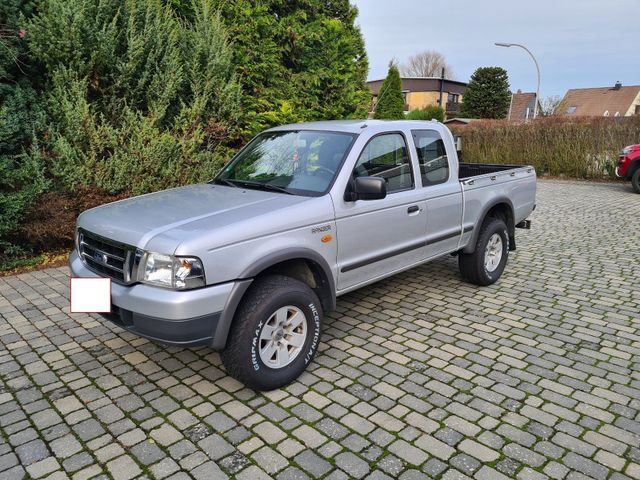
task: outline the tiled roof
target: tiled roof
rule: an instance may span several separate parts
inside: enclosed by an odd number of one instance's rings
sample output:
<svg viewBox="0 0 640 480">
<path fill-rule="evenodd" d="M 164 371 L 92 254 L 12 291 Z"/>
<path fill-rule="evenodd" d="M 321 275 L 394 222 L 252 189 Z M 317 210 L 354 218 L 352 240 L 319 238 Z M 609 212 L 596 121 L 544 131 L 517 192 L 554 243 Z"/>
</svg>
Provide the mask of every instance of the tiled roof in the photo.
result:
<svg viewBox="0 0 640 480">
<path fill-rule="evenodd" d="M 640 85 L 638 86 L 629 86 L 594 88 L 572 89 L 567 92 L 556 114 L 560 115 L 583 116 L 603 116 L 607 111 L 612 118 L 618 111 L 620 116 L 624 116 L 627 112 L 640 93 Z"/>
<path fill-rule="evenodd" d="M 518 92 L 513 94 L 511 104 L 508 120 L 525 120 L 529 118 L 533 118 L 536 93 L 524 93 L 518 90 Z"/>
</svg>

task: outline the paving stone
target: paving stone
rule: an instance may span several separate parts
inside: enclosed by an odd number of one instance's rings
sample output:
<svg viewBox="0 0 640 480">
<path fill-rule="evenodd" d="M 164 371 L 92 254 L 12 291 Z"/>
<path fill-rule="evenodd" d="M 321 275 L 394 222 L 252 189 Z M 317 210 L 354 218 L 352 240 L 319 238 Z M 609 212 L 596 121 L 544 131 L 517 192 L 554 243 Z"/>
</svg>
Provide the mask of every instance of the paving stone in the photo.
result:
<svg viewBox="0 0 640 480">
<path fill-rule="evenodd" d="M 466 439 L 457 447 L 462 451 L 483 462 L 490 462 L 494 461 L 499 458 L 500 454 L 494 450 L 491 449 L 470 439 Z"/>
<path fill-rule="evenodd" d="M 335 462 L 338 467 L 347 473 L 350 477 L 360 479 L 369 473 L 370 469 L 369 464 L 351 452 L 346 452 L 340 454 L 335 457 Z"/>
<path fill-rule="evenodd" d="M 596 447 L 564 433 L 559 431 L 552 439 L 553 443 L 558 445 L 573 452 L 583 455 L 587 457 L 591 457 L 596 451 Z"/>
<path fill-rule="evenodd" d="M 130 449 L 130 451 L 136 458 L 139 462 L 146 466 L 147 466 L 160 460 L 165 457 L 165 453 L 155 444 L 148 441 L 143 441 Z"/>
<path fill-rule="evenodd" d="M 308 475 L 301 470 L 295 467 L 289 467 L 277 476 L 277 480 L 305 480 L 309 479 Z"/>
<path fill-rule="evenodd" d="M 436 458 L 430 458 L 426 463 L 423 468 L 424 473 L 425 473 L 431 477 L 436 477 L 448 468 L 447 464 Z"/>
<path fill-rule="evenodd" d="M 605 480 L 609 474 L 609 470 L 605 467 L 592 461 L 573 452 L 569 452 L 563 459 L 565 466 L 582 473 L 590 477 L 596 478 L 598 480 Z"/>
<path fill-rule="evenodd" d="M 126 454 L 107 463 L 106 467 L 115 480 L 128 480 L 135 477 L 141 473 L 141 471 L 137 464 Z"/>
<path fill-rule="evenodd" d="M 327 474 L 332 468 L 331 464 L 314 453 L 310 450 L 306 450 L 294 458 L 295 462 L 305 471 L 315 477 L 319 477 Z"/>
<path fill-rule="evenodd" d="M 43 441 L 38 439 L 19 446 L 15 449 L 16 453 L 19 458 L 22 465 L 24 466 L 28 466 L 49 456 L 49 452 L 46 445 Z"/>
<path fill-rule="evenodd" d="M 196 467 L 190 472 L 193 477 L 199 480 L 208 480 L 213 478 L 223 480 L 229 477 L 212 461 L 208 461 Z M 257 479 L 264 478 L 269 478 L 269 476 L 255 467 L 249 467 L 256 469 L 249 474 L 253 476 L 247 477 L 243 476 L 243 473 L 247 472 L 248 469 L 239 474 L 237 478 L 253 478 Z"/>
<path fill-rule="evenodd" d="M 53 457 L 48 457 L 44 459 L 32 464 L 27 467 L 27 473 L 33 478 L 40 478 L 50 474 L 60 468 L 58 461 Z M 3 472 L 3 478 L 6 474 L 7 479 L 11 478 L 11 475 L 7 472 Z"/>
<path fill-rule="evenodd" d="M 89 453 L 85 452 L 81 452 L 66 459 L 62 462 L 62 466 L 66 471 L 71 473 L 79 470 L 94 463 L 94 459 Z"/>
<path fill-rule="evenodd" d="M 251 464 L 250 460 L 248 458 L 238 451 L 237 451 L 232 454 L 226 457 L 219 461 L 219 465 L 232 476 L 243 470 L 243 469 Z"/>
<path fill-rule="evenodd" d="M 213 434 L 199 441 L 197 446 L 212 459 L 215 461 L 234 452 L 235 448 L 224 439 L 224 438 L 217 434 Z"/>
<path fill-rule="evenodd" d="M 457 445 L 464 437 L 464 435 L 448 427 L 444 427 L 436 432 L 433 436 L 445 443 L 451 446 Z"/>
<path fill-rule="evenodd" d="M 468 455 L 464 454 L 460 454 L 450 459 L 450 464 L 457 469 L 466 475 L 470 476 L 481 467 L 481 463 L 476 459 Z"/>
<path fill-rule="evenodd" d="M 421 450 L 411 445 L 403 440 L 398 440 L 389 446 L 389 451 L 401 458 L 408 463 L 414 465 L 420 465 L 426 461 L 429 456 Z"/>
<path fill-rule="evenodd" d="M 394 455 L 387 455 L 377 463 L 378 468 L 382 469 L 382 470 L 395 478 L 402 472 L 405 466 L 402 460 Z"/>
<path fill-rule="evenodd" d="M 541 455 L 530 450 L 520 445 L 514 443 L 510 443 L 503 448 L 504 454 L 517 461 L 534 467 L 539 467 L 545 463 L 545 458 Z"/>
<path fill-rule="evenodd" d="M 628 231 L 640 231 L 640 219 L 627 213 L 640 209 L 640 197 L 629 196 L 627 184 L 540 180 L 533 230 L 517 231 L 518 245 L 500 282 L 483 289 L 460 281 L 456 259 L 448 256 L 339 297 L 336 311 L 328 315 L 318 355 L 301 378 L 284 389 L 258 394 L 226 375 L 218 354 L 206 348 L 169 347 L 137 337 L 105 321 L 98 315 L 68 314 L 68 268 L 56 268 L 0 278 L 0 426 L 0 478 L 93 478 L 303 478 L 420 478 L 492 480 L 549 478 L 626 480 L 640 478 L 640 387 L 636 373 L 640 349 L 640 299 L 627 289 L 634 282 L 627 253 L 637 247 Z"/>
<path fill-rule="evenodd" d="M 517 470 L 521 467 L 521 463 L 512 458 L 507 457 L 502 460 L 496 464 L 495 468 L 500 472 L 506 475 L 511 478 L 514 478 Z"/>
</svg>

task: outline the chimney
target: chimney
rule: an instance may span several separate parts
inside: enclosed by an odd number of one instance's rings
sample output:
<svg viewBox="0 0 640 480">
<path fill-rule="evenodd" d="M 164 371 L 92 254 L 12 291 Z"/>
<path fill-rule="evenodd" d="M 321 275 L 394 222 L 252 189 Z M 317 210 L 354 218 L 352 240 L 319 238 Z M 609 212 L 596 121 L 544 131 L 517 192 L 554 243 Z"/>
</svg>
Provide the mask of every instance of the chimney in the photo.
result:
<svg viewBox="0 0 640 480">
<path fill-rule="evenodd" d="M 622 83 L 619 81 L 618 80 L 615 84 L 613 89 L 616 90 L 620 90 L 622 86 Z"/>
<path fill-rule="evenodd" d="M 522 94 L 522 90 L 520 89 L 518 89 L 517 92 L 517 94 Z"/>
</svg>

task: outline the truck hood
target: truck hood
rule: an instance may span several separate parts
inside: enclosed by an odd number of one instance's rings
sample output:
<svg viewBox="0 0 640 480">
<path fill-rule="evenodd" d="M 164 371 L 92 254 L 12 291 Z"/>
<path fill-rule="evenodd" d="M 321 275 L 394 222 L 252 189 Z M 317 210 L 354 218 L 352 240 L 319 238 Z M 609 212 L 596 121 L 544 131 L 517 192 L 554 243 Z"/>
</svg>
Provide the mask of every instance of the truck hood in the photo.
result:
<svg viewBox="0 0 640 480">
<path fill-rule="evenodd" d="M 265 214 L 297 205 L 313 198 L 278 193 L 208 184 L 196 184 L 122 200 L 86 211 L 79 216 L 77 223 L 79 227 L 107 238 L 148 250 L 166 253 L 174 253 L 181 243 L 191 238 L 202 236 L 211 237 L 212 230 L 238 223 L 245 223 Z M 210 246 L 215 246 L 213 241 Z"/>
</svg>

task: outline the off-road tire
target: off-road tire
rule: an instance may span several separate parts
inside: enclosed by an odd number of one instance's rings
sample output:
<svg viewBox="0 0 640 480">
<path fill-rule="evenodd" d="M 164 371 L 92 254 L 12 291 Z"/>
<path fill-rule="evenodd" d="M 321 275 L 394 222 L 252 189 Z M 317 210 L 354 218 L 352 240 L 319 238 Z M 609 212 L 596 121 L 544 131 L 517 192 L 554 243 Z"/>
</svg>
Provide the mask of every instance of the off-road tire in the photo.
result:
<svg viewBox="0 0 640 480">
<path fill-rule="evenodd" d="M 474 252 L 469 254 L 461 253 L 459 256 L 459 268 L 463 277 L 467 282 L 482 286 L 487 286 L 496 282 L 502 274 L 506 265 L 508 259 L 509 245 L 509 240 L 506 223 L 503 220 L 495 218 L 487 218 L 484 222 L 478 235 L 475 247 Z M 502 244 L 502 256 L 500 262 L 495 270 L 491 272 L 485 268 L 485 250 L 490 239 L 496 233 L 501 236 Z"/>
<path fill-rule="evenodd" d="M 637 167 L 635 172 L 633 175 L 631 180 L 632 186 L 635 192 L 640 194 L 640 166 L 638 167 Z"/>
<path fill-rule="evenodd" d="M 288 385 L 302 374 L 315 355 L 321 336 L 323 312 L 319 299 L 313 290 L 306 284 L 290 277 L 278 275 L 270 275 L 255 280 L 243 299 L 236 313 L 229 334 L 226 347 L 221 353 L 221 358 L 228 373 L 248 387 L 258 391 L 269 391 Z M 260 333 L 265 322 L 280 308 L 285 306 L 295 306 L 303 312 L 307 320 L 306 339 L 301 350 L 290 364 L 281 368 L 271 368 L 262 362 L 258 351 Z"/>
</svg>

